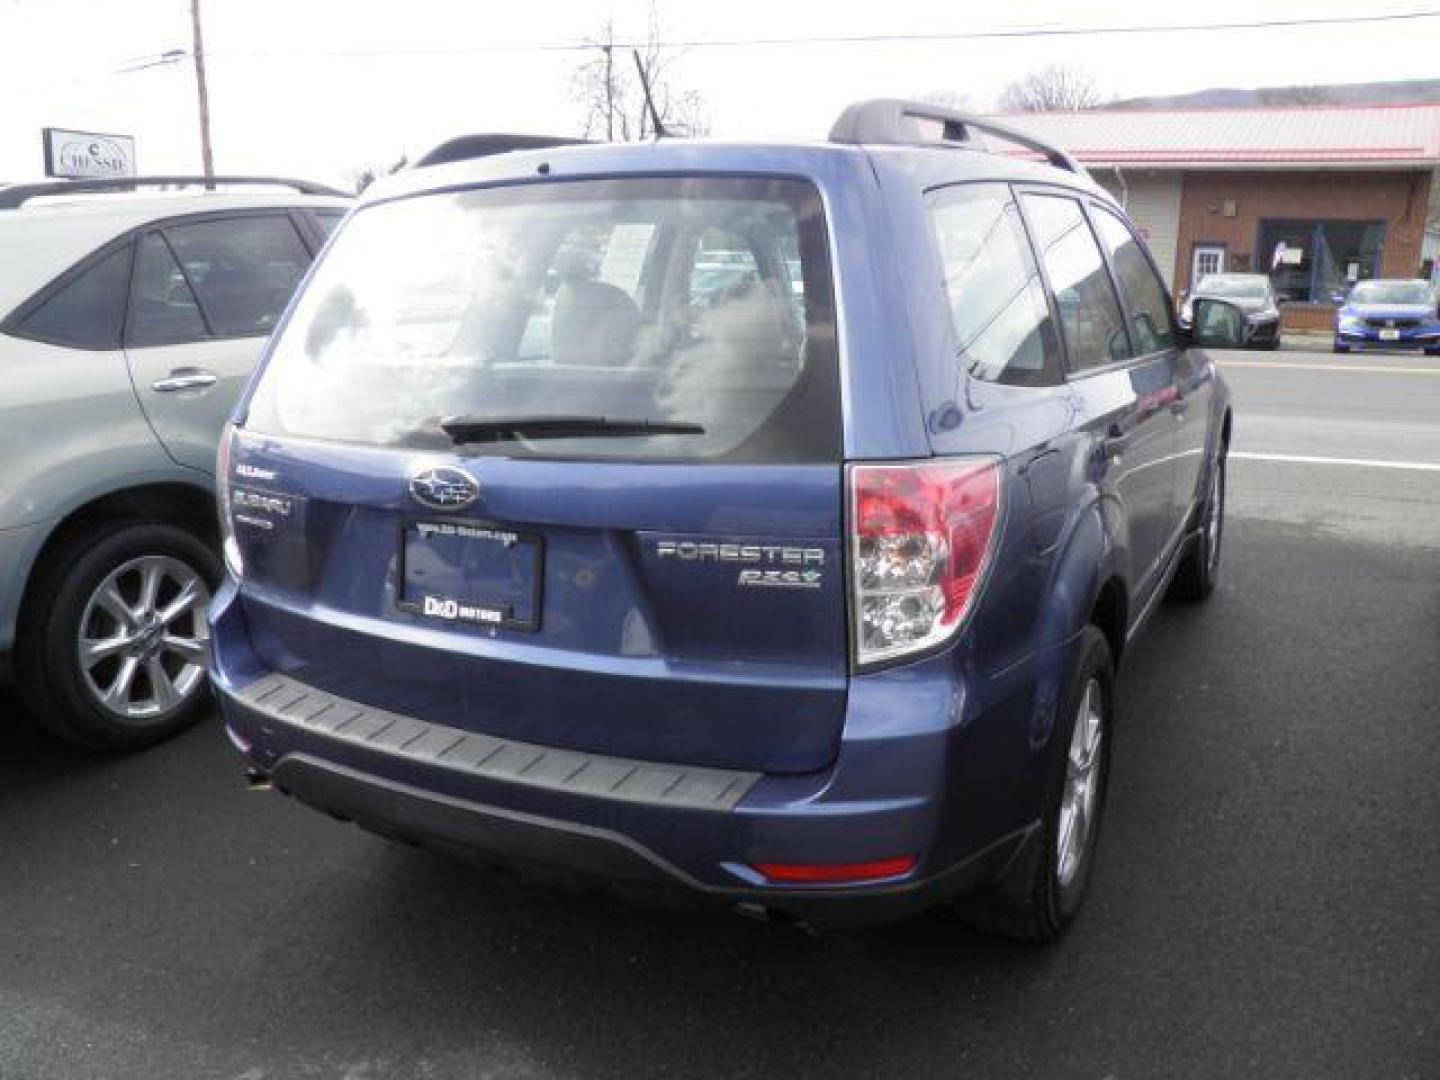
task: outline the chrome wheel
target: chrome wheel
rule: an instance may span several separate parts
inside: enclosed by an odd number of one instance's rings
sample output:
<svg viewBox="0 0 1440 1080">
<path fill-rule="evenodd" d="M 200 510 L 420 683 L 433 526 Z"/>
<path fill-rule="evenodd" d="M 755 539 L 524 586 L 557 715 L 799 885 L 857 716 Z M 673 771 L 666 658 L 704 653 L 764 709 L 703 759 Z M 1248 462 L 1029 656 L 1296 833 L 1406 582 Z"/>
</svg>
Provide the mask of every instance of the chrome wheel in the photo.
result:
<svg viewBox="0 0 1440 1080">
<path fill-rule="evenodd" d="M 111 715 L 128 720 L 143 720 L 169 715 L 203 689 L 208 652 L 208 628 L 205 615 L 212 594 L 199 572 L 177 558 L 152 555 L 129 560 L 103 578 L 87 601 L 80 620 L 77 647 L 79 666 L 93 701 Z"/>
<path fill-rule="evenodd" d="M 1224 488 L 1223 479 L 1224 468 L 1223 459 L 1216 461 L 1213 471 L 1211 487 L 1207 503 L 1206 540 L 1206 551 L 1207 569 L 1212 577 L 1218 567 L 1223 509 Z"/>
<path fill-rule="evenodd" d="M 1095 832 L 1098 797 L 1101 781 L 1101 749 L 1104 737 L 1104 691 L 1097 678 L 1092 677 L 1087 681 L 1075 719 L 1066 765 L 1066 772 L 1056 835 L 1056 876 L 1061 887 L 1068 887 L 1074 880 Z"/>
</svg>

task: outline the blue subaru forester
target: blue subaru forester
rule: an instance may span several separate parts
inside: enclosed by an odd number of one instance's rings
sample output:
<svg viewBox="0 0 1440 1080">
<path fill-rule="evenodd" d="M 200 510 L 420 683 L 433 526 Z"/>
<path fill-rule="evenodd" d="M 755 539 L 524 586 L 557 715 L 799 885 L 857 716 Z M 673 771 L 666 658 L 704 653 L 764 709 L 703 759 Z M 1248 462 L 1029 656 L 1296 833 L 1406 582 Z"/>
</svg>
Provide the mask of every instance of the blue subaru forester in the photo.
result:
<svg viewBox="0 0 1440 1080">
<path fill-rule="evenodd" d="M 1197 341 L 1236 344 L 1245 319 L 1218 301 L 1183 331 L 1149 255 L 1118 207 L 1066 154 L 995 124 L 927 106 L 878 100 L 847 109 L 824 145 L 765 146 L 691 142 L 536 147 L 413 169 L 376 186 L 339 230 L 290 309 L 223 442 L 219 470 L 228 579 L 211 611 L 215 679 L 228 732 L 258 779 L 365 828 L 500 863 L 702 898 L 779 918 L 829 924 L 886 919 L 950 900 L 983 924 L 1025 939 L 1053 938 L 1076 912 L 1093 862 L 1115 717 L 1114 668 L 1164 593 L 1204 598 L 1217 576 L 1231 412 L 1228 391 Z"/>
</svg>

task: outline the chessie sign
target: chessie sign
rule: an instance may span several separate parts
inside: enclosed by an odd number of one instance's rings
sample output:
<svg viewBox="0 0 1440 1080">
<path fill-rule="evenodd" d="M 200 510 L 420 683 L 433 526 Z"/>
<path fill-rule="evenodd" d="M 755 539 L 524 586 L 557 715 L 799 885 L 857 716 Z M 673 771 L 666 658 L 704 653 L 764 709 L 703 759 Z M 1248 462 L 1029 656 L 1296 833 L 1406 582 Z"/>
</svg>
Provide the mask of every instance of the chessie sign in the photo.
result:
<svg viewBox="0 0 1440 1080">
<path fill-rule="evenodd" d="M 43 134 L 46 176 L 80 179 L 127 177 L 136 175 L 134 138 L 130 136 L 77 131 L 45 127 Z"/>
</svg>

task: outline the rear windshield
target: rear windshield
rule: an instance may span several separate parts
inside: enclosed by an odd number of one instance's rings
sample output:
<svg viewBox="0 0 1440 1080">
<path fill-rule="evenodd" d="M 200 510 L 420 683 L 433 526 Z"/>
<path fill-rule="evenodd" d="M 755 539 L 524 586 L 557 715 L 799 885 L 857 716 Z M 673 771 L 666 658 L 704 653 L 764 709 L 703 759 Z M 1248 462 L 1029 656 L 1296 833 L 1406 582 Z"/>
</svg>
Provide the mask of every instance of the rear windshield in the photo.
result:
<svg viewBox="0 0 1440 1080">
<path fill-rule="evenodd" d="M 417 449 L 449 448 L 457 418 L 484 424 L 526 418 L 599 418 L 632 426 L 604 432 L 537 438 L 522 427 L 467 444 L 464 452 L 574 458 L 827 462 L 839 457 L 839 414 L 834 316 L 820 200 L 812 185 L 796 180 L 747 178 L 632 179 L 541 183 L 425 195 L 362 208 L 343 225 L 283 329 L 248 410 L 245 426 L 264 433 Z M 685 432 L 635 432 L 642 422 L 685 426 Z"/>
<path fill-rule="evenodd" d="M 1431 298 L 1429 286 L 1423 281 L 1370 281 L 1356 285 L 1350 295 L 1350 302 L 1361 304 L 1423 304 L 1429 302 Z"/>
<path fill-rule="evenodd" d="M 1252 277 L 1230 278 L 1211 276 L 1203 279 L 1197 291 L 1215 297 L 1227 297 L 1241 299 L 1261 299 L 1267 295 L 1267 283 L 1264 279 Z"/>
</svg>

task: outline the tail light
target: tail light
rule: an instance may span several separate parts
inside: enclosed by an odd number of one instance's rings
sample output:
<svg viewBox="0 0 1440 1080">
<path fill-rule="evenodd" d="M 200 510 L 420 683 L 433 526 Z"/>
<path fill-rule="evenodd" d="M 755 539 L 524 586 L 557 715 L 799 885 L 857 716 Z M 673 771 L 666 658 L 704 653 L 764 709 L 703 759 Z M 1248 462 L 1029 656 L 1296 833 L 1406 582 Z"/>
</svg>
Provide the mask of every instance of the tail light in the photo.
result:
<svg viewBox="0 0 1440 1080">
<path fill-rule="evenodd" d="M 853 640 L 856 665 L 860 669 L 932 648 L 950 638 L 960 627 L 973 603 L 989 560 L 1000 512 L 1001 472 L 999 460 L 987 457 L 900 464 L 851 465 L 848 474 L 850 505 Z"/>
<path fill-rule="evenodd" d="M 216 479 L 217 506 L 222 544 L 222 553 L 226 567 L 237 580 L 243 576 L 243 560 L 235 535 L 230 493 L 231 458 L 235 432 L 234 424 L 226 424 L 222 431 L 217 458 Z"/>
</svg>

